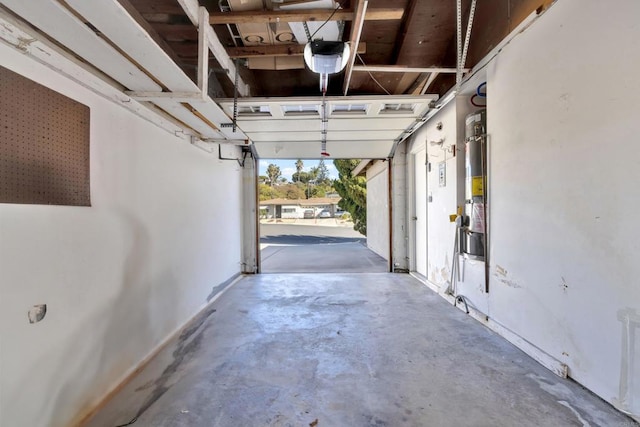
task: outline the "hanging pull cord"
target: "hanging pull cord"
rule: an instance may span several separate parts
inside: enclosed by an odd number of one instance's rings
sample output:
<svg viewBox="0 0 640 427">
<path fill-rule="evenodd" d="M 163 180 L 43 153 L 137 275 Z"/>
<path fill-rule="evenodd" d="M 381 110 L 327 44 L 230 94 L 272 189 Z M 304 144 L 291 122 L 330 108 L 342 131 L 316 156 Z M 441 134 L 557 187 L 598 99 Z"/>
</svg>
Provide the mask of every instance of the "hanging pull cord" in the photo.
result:
<svg viewBox="0 0 640 427">
<path fill-rule="evenodd" d="M 235 60 L 235 68 L 234 91 L 233 114 L 233 125 L 232 129 L 235 134 L 237 127 L 238 105 L 238 93 L 239 71 L 239 60 L 237 57 Z"/>
</svg>

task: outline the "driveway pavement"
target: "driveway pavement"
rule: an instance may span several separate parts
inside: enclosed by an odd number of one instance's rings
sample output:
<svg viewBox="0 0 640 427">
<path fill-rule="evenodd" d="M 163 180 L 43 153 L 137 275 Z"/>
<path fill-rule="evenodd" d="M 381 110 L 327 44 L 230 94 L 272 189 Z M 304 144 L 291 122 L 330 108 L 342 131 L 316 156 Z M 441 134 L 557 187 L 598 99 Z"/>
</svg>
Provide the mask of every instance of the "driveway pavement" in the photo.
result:
<svg viewBox="0 0 640 427">
<path fill-rule="evenodd" d="M 296 219 L 261 219 L 261 225 L 307 225 L 331 227 L 339 227 L 353 229 L 353 222 L 344 220 L 337 218 L 316 218 L 302 219 L 298 218 Z"/>
<path fill-rule="evenodd" d="M 343 227 L 331 227 L 311 224 L 302 226 L 294 224 L 261 224 L 261 272 L 266 273 L 323 273 L 384 272 L 388 271 L 387 261 L 366 247 L 366 238 L 351 228 Z"/>
<path fill-rule="evenodd" d="M 359 242 L 366 243 L 366 237 L 352 229 L 352 226 L 348 227 L 339 226 L 335 227 L 308 223 L 306 224 L 261 224 L 261 248 L 267 245 L 280 244 L 289 244 L 301 245 L 331 243 L 340 243 Z"/>
</svg>

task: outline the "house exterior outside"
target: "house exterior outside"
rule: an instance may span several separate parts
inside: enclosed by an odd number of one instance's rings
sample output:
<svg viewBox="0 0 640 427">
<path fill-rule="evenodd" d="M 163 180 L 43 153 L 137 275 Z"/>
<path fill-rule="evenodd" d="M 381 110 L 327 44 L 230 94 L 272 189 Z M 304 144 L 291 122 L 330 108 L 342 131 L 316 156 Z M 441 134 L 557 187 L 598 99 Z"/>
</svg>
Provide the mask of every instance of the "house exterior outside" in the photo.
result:
<svg viewBox="0 0 640 427">
<path fill-rule="evenodd" d="M 260 202 L 260 217 L 270 219 L 274 218 L 279 219 L 297 219 L 310 218 L 327 217 L 334 218 L 339 210 L 338 204 L 341 199 L 340 197 L 326 197 L 322 198 L 298 199 L 297 200 L 285 199 L 273 199 Z"/>
</svg>

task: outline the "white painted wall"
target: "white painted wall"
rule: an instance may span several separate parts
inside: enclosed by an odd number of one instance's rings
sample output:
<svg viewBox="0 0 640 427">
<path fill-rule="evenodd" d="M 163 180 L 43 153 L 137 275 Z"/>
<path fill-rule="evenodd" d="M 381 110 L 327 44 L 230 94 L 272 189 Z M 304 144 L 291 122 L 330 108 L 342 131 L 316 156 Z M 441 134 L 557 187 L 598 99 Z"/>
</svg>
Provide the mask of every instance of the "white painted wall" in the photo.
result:
<svg viewBox="0 0 640 427">
<path fill-rule="evenodd" d="M 414 153 L 414 179 L 416 183 L 416 238 L 418 242 L 416 246 L 417 258 L 416 271 L 430 281 L 435 287 L 444 289 L 450 276 L 454 242 L 455 224 L 449 221 L 449 214 L 456 214 L 456 207 L 459 203 L 456 188 L 458 180 L 457 173 L 458 169 L 457 164 L 462 158 L 462 154 L 451 147 L 456 146 L 457 129 L 455 101 L 444 107 L 412 137 L 411 149 Z M 440 186 L 439 165 L 445 163 L 445 186 Z M 429 164 L 430 170 L 425 166 L 425 162 Z"/>
<path fill-rule="evenodd" d="M 490 231 L 490 292 L 485 303 L 490 320 L 519 336 L 545 354 L 567 365 L 570 376 L 608 401 L 640 419 L 640 293 L 640 266 L 635 259 L 640 247 L 634 232 L 637 228 L 637 212 L 640 208 L 640 150 L 638 143 L 640 104 L 640 80 L 632 71 L 640 65 L 636 44 L 640 37 L 640 2 L 633 0 L 603 2 L 596 0 L 566 0 L 558 2 L 507 46 L 487 67 L 489 157 Z M 444 194 L 434 193 L 434 203 L 429 205 L 429 263 L 438 269 L 446 267 L 442 249 L 453 244 L 452 234 L 440 217 L 451 212 L 455 198 L 453 189 L 448 187 Z M 416 201 L 423 197 L 425 189 L 416 178 Z M 435 122 L 442 120 L 438 114 L 426 125 L 426 134 Z"/>
<path fill-rule="evenodd" d="M 282 205 L 281 218 L 286 219 L 290 219 L 303 218 L 304 212 L 305 209 L 303 209 L 299 206 L 295 205 Z"/>
<path fill-rule="evenodd" d="M 0 64 L 89 106 L 91 110 L 91 185 L 92 207 L 67 207 L 0 204 L 0 424 L 10 426 L 65 426 L 93 405 L 131 369 L 142 360 L 164 339 L 202 308 L 213 289 L 239 272 L 241 255 L 241 173 L 235 161 L 218 161 L 217 157 L 196 148 L 8 47 L 0 44 Z M 44 303 L 48 306 L 47 316 L 39 323 L 29 324 L 26 313 L 32 305 Z"/>
<path fill-rule="evenodd" d="M 450 276 L 454 245 L 455 224 L 450 221 L 449 216 L 456 213 L 458 203 L 457 196 L 457 164 L 459 152 L 452 147 L 457 146 L 456 112 L 455 103 L 451 103 L 446 106 L 428 123 L 421 129 L 421 133 L 418 137 L 426 140 L 427 158 L 430 169 L 427 174 L 427 192 L 431 199 L 428 203 L 428 263 L 427 278 L 435 285 L 446 288 L 446 284 Z M 445 185 L 441 186 L 439 176 L 440 165 L 445 165 Z M 442 130 L 437 130 L 438 124 L 442 124 Z M 441 145 L 436 143 L 443 140 Z"/>
<path fill-rule="evenodd" d="M 527 340 L 568 365 L 571 376 L 610 402 L 618 398 L 624 369 L 621 311 L 628 309 L 640 311 L 640 267 L 635 258 L 640 246 L 633 232 L 637 227 L 636 211 L 640 208 L 640 151 L 637 136 L 640 131 L 640 81 L 632 70 L 640 65 L 637 42 L 640 38 L 640 2 L 630 0 L 613 2 L 566 0 L 557 3 L 527 31 L 515 39 L 488 67 L 488 132 L 491 136 L 491 179 L 492 276 L 491 315 Z M 638 363 L 635 381 L 627 403 L 629 410 L 640 416 L 640 367 Z M 640 342 L 636 338 L 634 357 L 639 364 Z M 494 274 L 498 265 L 507 271 L 506 278 Z M 602 16 L 615 25 L 602 25 Z M 607 83 L 595 89 L 594 82 Z"/>
<path fill-rule="evenodd" d="M 388 161 L 377 161 L 366 171 L 367 185 L 367 246 L 373 251 L 387 260 L 389 259 L 389 228 L 388 173 Z"/>
</svg>

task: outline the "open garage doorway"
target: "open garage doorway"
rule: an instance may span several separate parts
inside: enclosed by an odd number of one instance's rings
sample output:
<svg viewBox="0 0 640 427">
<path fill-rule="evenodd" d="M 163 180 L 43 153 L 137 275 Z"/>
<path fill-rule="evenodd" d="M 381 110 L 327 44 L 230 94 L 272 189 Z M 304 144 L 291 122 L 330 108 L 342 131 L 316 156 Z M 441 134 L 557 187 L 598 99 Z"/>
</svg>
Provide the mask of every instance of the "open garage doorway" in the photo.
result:
<svg viewBox="0 0 640 427">
<path fill-rule="evenodd" d="M 348 168 L 356 166 L 360 160 L 339 160 L 337 165 L 333 160 L 321 159 L 260 159 L 258 183 L 260 234 L 261 273 L 337 273 L 360 272 L 388 272 L 388 261 L 366 247 L 366 179 L 349 177 Z M 353 187 L 358 183 L 362 184 L 360 188 Z M 361 192 L 361 197 L 353 196 Z M 346 190 L 349 185 L 352 191 Z"/>
</svg>

